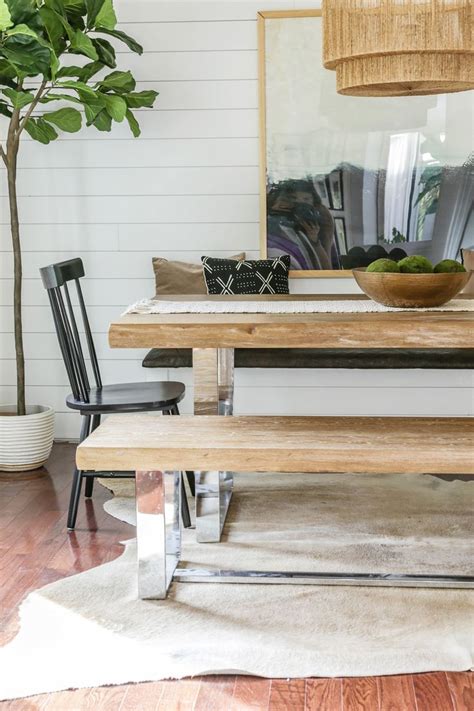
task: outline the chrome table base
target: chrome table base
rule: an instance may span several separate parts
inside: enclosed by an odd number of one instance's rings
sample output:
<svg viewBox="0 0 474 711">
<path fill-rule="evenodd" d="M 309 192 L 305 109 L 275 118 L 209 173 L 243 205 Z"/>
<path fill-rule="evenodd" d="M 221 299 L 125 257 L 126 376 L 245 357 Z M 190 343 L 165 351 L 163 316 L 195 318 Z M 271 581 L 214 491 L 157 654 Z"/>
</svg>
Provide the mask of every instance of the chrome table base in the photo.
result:
<svg viewBox="0 0 474 711">
<path fill-rule="evenodd" d="M 233 476 L 231 472 L 224 472 L 214 471 L 212 472 L 195 472 L 195 478 L 196 526 L 196 540 L 200 543 L 211 543 L 220 541 L 232 495 L 233 485 Z"/>
<path fill-rule="evenodd" d="M 195 414 L 231 416 L 233 412 L 234 374 L 234 349 L 194 349 L 193 354 L 193 363 L 195 382 Z M 219 472 L 195 472 L 196 488 L 195 496 L 196 510 L 196 540 L 200 543 L 219 542 L 232 496 L 233 484 L 233 474 L 229 472 Z"/>
<path fill-rule="evenodd" d="M 180 517 L 180 472 L 136 471 L 137 536 L 139 597 L 143 599 L 164 599 L 178 564 L 181 548 Z M 198 349 L 193 351 L 193 361 L 195 380 L 195 414 L 232 416 L 233 412 L 234 370 L 234 349 Z M 233 474 L 229 472 L 196 472 L 196 541 L 203 543 L 219 542 L 231 500 L 233 487 Z"/>
<path fill-rule="evenodd" d="M 138 590 L 141 599 L 165 599 L 171 582 L 270 584 L 381 586 L 390 587 L 455 588 L 474 588 L 474 577 L 451 575 L 433 575 L 399 574 L 262 571 L 182 568 L 178 567 L 181 552 L 180 505 L 180 472 L 136 471 L 137 510 Z M 225 491 L 225 472 L 201 472 L 198 477 L 199 485 L 206 491 L 201 491 L 200 505 L 209 509 L 209 520 L 205 510 L 201 510 L 201 533 L 212 540 L 215 533 L 213 526 L 217 520 L 219 524 L 219 536 L 224 522 L 231 491 L 224 511 L 216 510 L 219 501 L 218 490 Z"/>
<path fill-rule="evenodd" d="M 474 576 L 436 575 L 357 573 L 337 573 L 289 572 L 207 569 L 177 568 L 173 577 L 174 581 L 179 582 L 210 583 L 271 584 L 318 585 L 333 585 L 395 587 L 450 588 L 474 588 Z"/>
<path fill-rule="evenodd" d="M 474 588 L 474 576 L 400 574 L 299 572 L 195 569 L 178 567 L 181 552 L 180 507 L 180 472 L 136 471 L 137 516 L 138 588 L 140 599 L 165 599 L 171 582 L 270 584 L 382 586 L 387 587 Z M 195 398 L 194 411 L 196 415 L 216 415 L 231 416 L 233 412 L 234 362 L 234 349 L 193 349 L 193 361 L 195 384 Z M 219 543 L 232 496 L 233 476 L 231 472 L 206 471 L 196 473 L 196 540 L 201 543 Z"/>
<path fill-rule="evenodd" d="M 138 594 L 141 599 L 161 599 L 165 598 L 179 560 L 181 551 L 180 506 L 181 487 L 180 482 L 181 472 L 137 471 L 135 480 L 136 490 L 138 579 Z"/>
</svg>

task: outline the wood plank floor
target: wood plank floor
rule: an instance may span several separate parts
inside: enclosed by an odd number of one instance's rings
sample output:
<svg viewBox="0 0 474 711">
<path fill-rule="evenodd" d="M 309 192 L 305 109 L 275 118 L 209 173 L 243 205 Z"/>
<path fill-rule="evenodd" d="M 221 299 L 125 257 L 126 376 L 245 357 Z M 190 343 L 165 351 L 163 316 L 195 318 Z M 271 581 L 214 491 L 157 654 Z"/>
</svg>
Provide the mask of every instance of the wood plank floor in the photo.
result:
<svg viewBox="0 0 474 711">
<path fill-rule="evenodd" d="M 474 686 L 472 673 L 436 673 L 384 677 L 329 679 L 265 679 L 236 676 L 218 676 L 61 692 L 0 703 L 0 710 L 33 711 L 41 709 L 64 711 L 100 710 L 123 711 L 242 711 L 250 710 L 301 711 L 474 711 Z M 20 475 L 14 480 L 0 473 L 0 579 L 2 583 L 0 597 L 0 645 L 7 643 L 18 631 L 18 605 L 29 592 L 45 584 L 90 568 L 118 557 L 124 548 L 118 542 L 134 534 L 131 527 L 105 514 L 102 504 L 110 496 L 102 487 L 96 486 L 93 500 L 81 503 L 76 532 L 68 535 L 65 529 L 67 507 L 75 447 L 67 444 L 56 444 L 45 476 Z"/>
</svg>

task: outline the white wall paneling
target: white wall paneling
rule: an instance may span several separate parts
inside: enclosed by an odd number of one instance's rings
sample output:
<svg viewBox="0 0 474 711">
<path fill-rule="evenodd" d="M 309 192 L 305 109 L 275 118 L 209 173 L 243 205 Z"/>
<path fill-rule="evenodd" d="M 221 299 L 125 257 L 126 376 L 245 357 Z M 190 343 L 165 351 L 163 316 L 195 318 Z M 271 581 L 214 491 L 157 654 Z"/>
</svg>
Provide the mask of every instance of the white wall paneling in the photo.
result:
<svg viewBox="0 0 474 711">
<path fill-rule="evenodd" d="M 140 124 L 142 132 L 139 140 L 144 141 L 152 139 L 201 138 L 255 138 L 258 134 L 258 114 L 257 109 L 249 109 L 189 110 L 184 111 L 174 110 L 164 111 L 143 109 L 137 112 L 137 118 Z M 120 141 L 131 138 L 127 124 L 123 123 L 114 126 L 111 136 L 105 139 L 103 132 L 83 128 L 80 132 L 72 134 L 64 134 L 53 143 L 57 150 L 61 150 L 64 143 L 83 141 L 84 139 L 100 142 L 104 140 Z M 24 137 L 24 143 L 34 142 L 30 138 Z M 5 128 L 0 134 L 0 138 L 5 137 Z M 51 146 L 45 146 L 44 152 L 51 150 Z M 159 86 L 158 80 L 152 86 Z M 121 147 L 116 145 L 116 150 Z"/>
<path fill-rule="evenodd" d="M 192 20 L 188 21 L 148 23 L 123 23 L 121 29 L 127 33 L 133 35 L 143 46 L 146 53 L 180 52 L 201 51 L 207 52 L 216 51 L 246 50 L 255 51 L 256 47 L 256 40 L 254 23 L 248 20 L 220 21 L 212 20 L 207 22 L 203 20 L 197 22 Z M 129 53 L 131 52 L 122 44 L 122 51 Z"/>
<path fill-rule="evenodd" d="M 107 135 L 87 128 L 45 147 L 25 137 L 19 164 L 19 190 L 24 258 L 24 336 L 27 361 L 27 394 L 29 402 L 54 405 L 57 410 L 56 435 L 60 440 L 78 437 L 79 415 L 67 411 L 64 402 L 68 389 L 45 292 L 38 276 L 39 267 L 81 254 L 87 271 L 84 290 L 105 382 L 166 378 L 183 380 L 188 388 L 182 411 L 192 412 L 192 374 L 190 370 L 144 370 L 140 363 L 145 351 L 109 349 L 107 341 L 107 324 L 131 302 L 155 292 L 150 258 L 156 255 L 197 262 L 205 252 L 223 257 L 244 249 L 250 257 L 258 257 L 258 145 L 256 12 L 260 9 L 283 9 L 315 6 L 308 2 L 201 1 L 115 0 L 122 29 L 141 40 L 146 52 L 140 58 L 118 43 L 120 69 L 132 68 L 138 80 L 138 89 L 153 88 L 160 92 L 154 109 L 138 112 L 143 135 L 135 141 L 124 123 Z M 472 412 L 472 375 L 465 371 L 238 370 L 236 376 L 236 410 L 242 413 L 337 414 L 466 415 Z M 12 312 L 12 259 L 8 226 L 5 173 L 0 171 L 0 402 L 13 402 L 15 378 Z M 357 289 L 351 279 L 293 280 L 294 292 L 351 293 Z M 5 120 L 0 116 L 0 137 L 5 135 Z"/>
<path fill-rule="evenodd" d="M 98 306 L 102 305 L 119 307 L 123 303 L 127 304 L 137 300 L 137 294 L 149 297 L 154 294 L 154 279 L 109 279 L 104 290 L 104 281 L 100 279 L 82 279 L 82 287 L 84 296 L 89 306 Z M 27 279 L 24 281 L 23 298 L 24 306 L 41 306 L 50 307 L 47 294 L 43 287 L 40 279 Z M 13 301 L 13 280 L 3 279 L 0 283 L 0 298 L 3 305 L 11 305 Z M 74 288 L 70 296 L 77 302 Z"/>
<path fill-rule="evenodd" d="M 73 168 L 80 170 L 95 168 L 113 168 L 126 170 L 136 167 L 203 167 L 226 166 L 235 168 L 240 167 L 254 167 L 258 165 L 258 141 L 257 137 L 249 138 L 161 138 L 145 141 L 141 136 L 139 140 L 125 136 L 118 145 L 112 135 L 105 140 L 100 141 L 91 139 L 91 130 L 86 134 L 82 134 L 81 141 L 70 141 L 66 148 L 56 149 L 57 144 L 47 147 L 29 140 L 27 149 L 19 158 L 20 170 L 27 170 L 46 167 L 53 168 Z"/>
<path fill-rule="evenodd" d="M 200 194 L 161 196 L 151 194 L 145 195 L 129 195 L 126 200 L 120 195 L 108 195 L 99 196 L 64 196 L 51 200 L 47 196 L 37 197 L 19 197 L 18 202 L 23 224 L 52 224 L 60 223 L 73 224 L 88 221 L 101 224 L 111 224 L 118 221 L 125 222 L 132 219 L 137 223 L 172 222 L 179 216 L 181 222 L 189 223 L 214 221 L 221 222 L 255 222 L 258 218 L 258 195 L 219 195 L 209 196 Z M 5 215 L 8 208 L 7 198 L 0 198 L 0 214 Z M 109 190 L 113 190 L 113 186 L 109 186 Z"/>
<path fill-rule="evenodd" d="M 29 364 L 36 360 L 52 362 L 61 358 L 57 342 L 56 334 L 51 331 L 50 333 L 25 332 L 24 337 L 25 354 Z M 98 358 L 101 363 L 101 367 L 105 368 L 104 372 L 109 382 L 113 382 L 106 372 L 106 361 L 125 360 L 133 360 L 140 364 L 147 351 L 138 349 L 109 349 L 107 333 L 94 333 L 94 339 Z M 0 368 L 3 372 L 4 363 L 9 360 L 13 361 L 15 355 L 13 333 L 1 333 L 0 338 Z M 41 367 L 48 367 L 44 362 Z"/>
<path fill-rule="evenodd" d="M 286 0 L 269 0 L 259 4 L 253 0 L 221 0 L 215 1 L 187 0 L 174 0 L 170 2 L 162 2 L 154 0 L 117 0 L 114 4 L 118 15 L 123 23 L 141 24 L 141 18 L 146 17 L 149 22 L 172 23 L 181 22 L 186 23 L 219 22 L 223 20 L 235 22 L 241 20 L 254 21 L 256 11 L 261 9 L 272 10 L 285 10 L 294 7 L 318 7 L 318 2 Z"/>
<path fill-rule="evenodd" d="M 232 244 L 239 243 L 239 249 L 258 251 L 259 239 L 258 224 L 254 222 L 212 223 L 206 222 L 192 223 L 193 239 L 189 237 L 189 224 L 180 222 L 172 223 L 136 224 L 130 223 L 101 225 L 87 224 L 40 224 L 22 225 L 22 240 L 24 254 L 61 251 L 70 251 L 75 253 L 126 251 L 156 253 L 156 250 L 170 252 L 170 247 L 179 252 L 194 251 L 193 246 L 197 241 L 202 250 L 228 251 Z M 0 227 L 0 252 L 11 252 L 11 239 L 6 224 Z"/>
<path fill-rule="evenodd" d="M 134 167 L 118 170 L 114 168 L 97 168 L 93 171 L 78 170 L 74 167 L 61 169 L 47 168 L 32 170 L 24 169 L 19 171 L 19 196 L 36 196 L 50 199 L 66 197 L 108 196 L 108 191 L 113 190 L 114 196 L 180 196 L 195 195 L 197 185 L 203 195 L 233 195 L 241 193 L 244 185 L 248 195 L 258 195 L 258 167 L 241 167 L 238 172 L 232 167 Z M 4 179 L 0 186 L 2 197 L 7 195 L 7 183 Z"/>
</svg>

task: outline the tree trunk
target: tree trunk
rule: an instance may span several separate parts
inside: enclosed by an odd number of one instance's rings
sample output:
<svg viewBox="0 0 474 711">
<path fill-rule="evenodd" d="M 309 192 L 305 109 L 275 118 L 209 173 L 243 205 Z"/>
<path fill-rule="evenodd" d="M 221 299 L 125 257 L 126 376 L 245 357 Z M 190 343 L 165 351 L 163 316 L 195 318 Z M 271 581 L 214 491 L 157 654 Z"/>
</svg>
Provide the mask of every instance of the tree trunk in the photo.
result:
<svg viewBox="0 0 474 711">
<path fill-rule="evenodd" d="M 7 169 L 10 217 L 14 264 L 14 332 L 16 359 L 17 381 L 17 415 L 26 415 L 25 394 L 25 364 L 23 342 L 22 319 L 22 261 L 19 226 L 16 185 L 17 173 L 17 159 L 19 142 L 11 129 L 7 141 Z"/>
</svg>

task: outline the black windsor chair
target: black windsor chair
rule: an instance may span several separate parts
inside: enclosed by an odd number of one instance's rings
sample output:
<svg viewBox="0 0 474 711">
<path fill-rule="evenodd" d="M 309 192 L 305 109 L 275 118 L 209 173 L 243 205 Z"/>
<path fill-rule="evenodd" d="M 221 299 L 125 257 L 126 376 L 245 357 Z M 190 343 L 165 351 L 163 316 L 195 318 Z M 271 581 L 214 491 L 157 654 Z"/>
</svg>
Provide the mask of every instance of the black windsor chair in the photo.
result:
<svg viewBox="0 0 474 711">
<path fill-rule="evenodd" d="M 79 257 L 40 268 L 43 284 L 48 293 L 56 331 L 72 392 L 66 399 L 66 405 L 70 408 L 79 411 L 82 417 L 80 436 L 81 443 L 99 424 L 102 415 L 114 413 L 152 412 L 159 411 L 166 415 L 179 415 L 178 403 L 184 398 L 185 388 L 184 383 L 169 381 L 163 382 L 127 383 L 103 385 L 89 322 L 79 279 L 85 276 L 83 262 Z M 74 530 L 83 479 L 85 479 L 85 497 L 92 497 L 95 477 L 111 478 L 135 477 L 135 472 L 101 472 L 83 471 L 74 469 L 68 514 L 67 529 Z M 71 281 L 75 282 L 78 304 L 95 387 L 91 387 L 86 360 L 68 286 Z M 181 514 L 184 526 L 189 527 L 191 523 L 185 487 L 182 479 Z M 194 472 L 186 472 L 191 492 L 194 496 Z"/>
</svg>

